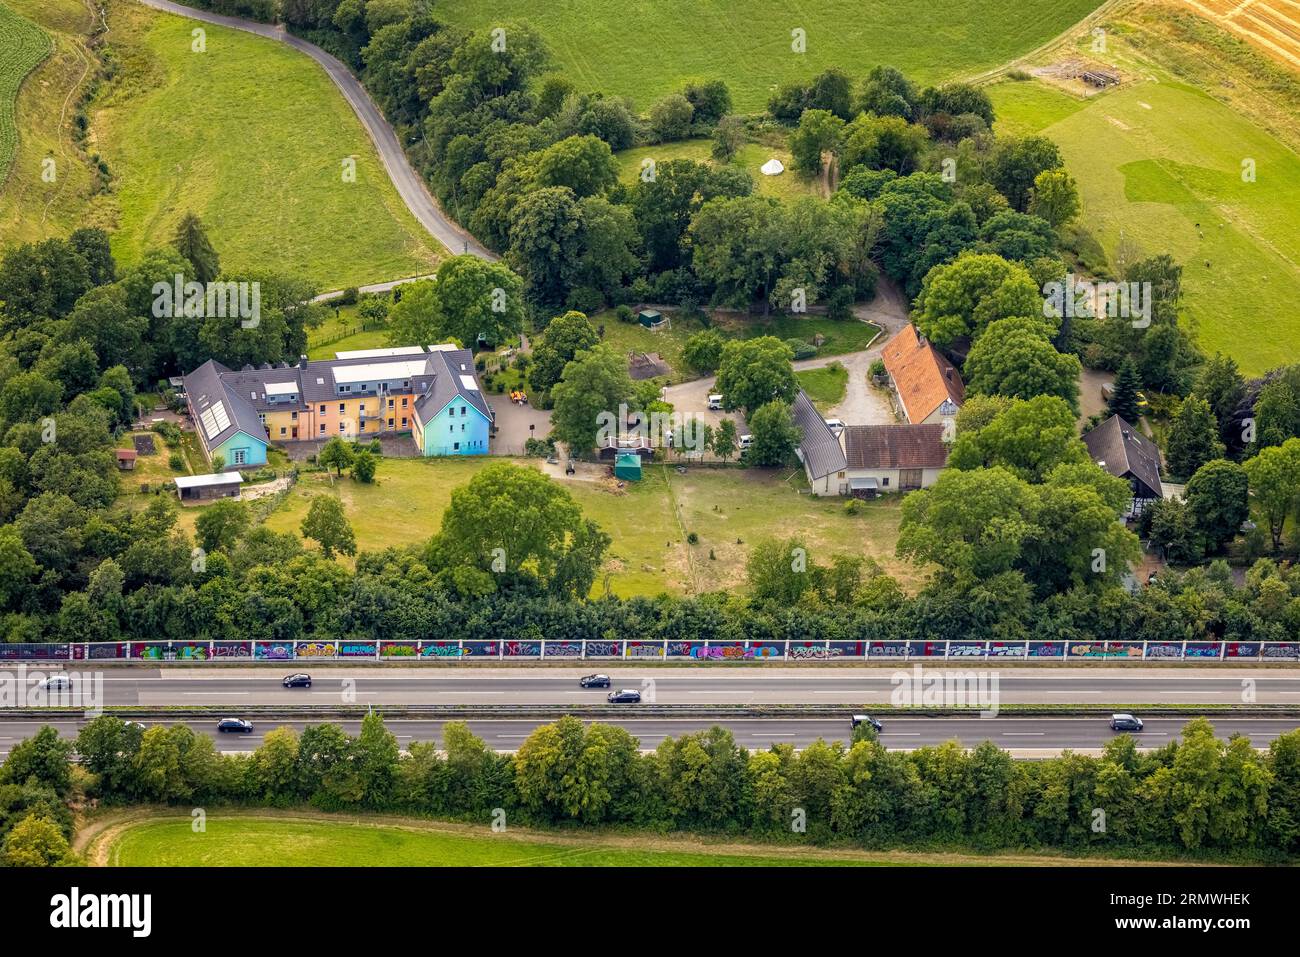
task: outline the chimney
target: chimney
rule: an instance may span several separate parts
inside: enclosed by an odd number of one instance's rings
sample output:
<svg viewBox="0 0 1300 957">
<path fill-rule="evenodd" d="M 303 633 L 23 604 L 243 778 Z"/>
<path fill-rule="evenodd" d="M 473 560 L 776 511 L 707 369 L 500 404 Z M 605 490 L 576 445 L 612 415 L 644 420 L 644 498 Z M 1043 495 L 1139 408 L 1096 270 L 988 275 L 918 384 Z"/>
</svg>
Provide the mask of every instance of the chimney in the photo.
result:
<svg viewBox="0 0 1300 957">
<path fill-rule="evenodd" d="M 304 354 L 299 356 L 299 368 L 303 369 L 307 369 L 308 360 L 308 356 Z"/>
</svg>

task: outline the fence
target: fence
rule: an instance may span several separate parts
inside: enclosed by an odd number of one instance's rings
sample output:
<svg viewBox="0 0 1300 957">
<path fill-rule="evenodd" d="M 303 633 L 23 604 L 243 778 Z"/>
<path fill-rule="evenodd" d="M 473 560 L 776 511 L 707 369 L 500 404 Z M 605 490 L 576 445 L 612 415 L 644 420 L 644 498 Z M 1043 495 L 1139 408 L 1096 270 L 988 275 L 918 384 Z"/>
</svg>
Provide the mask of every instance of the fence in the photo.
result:
<svg viewBox="0 0 1300 957">
<path fill-rule="evenodd" d="M 972 659 L 1071 660 L 1104 659 L 1176 661 L 1237 660 L 1300 660 L 1300 642 L 1162 641 L 1067 642 L 1053 641 L 799 641 L 545 640 L 523 641 L 459 640 L 255 641 L 212 640 L 208 641 L 135 641 L 129 642 L 0 644 L 0 661 L 196 661 L 421 660 L 442 659 L 465 660 L 690 660 L 777 661 Z"/>
</svg>

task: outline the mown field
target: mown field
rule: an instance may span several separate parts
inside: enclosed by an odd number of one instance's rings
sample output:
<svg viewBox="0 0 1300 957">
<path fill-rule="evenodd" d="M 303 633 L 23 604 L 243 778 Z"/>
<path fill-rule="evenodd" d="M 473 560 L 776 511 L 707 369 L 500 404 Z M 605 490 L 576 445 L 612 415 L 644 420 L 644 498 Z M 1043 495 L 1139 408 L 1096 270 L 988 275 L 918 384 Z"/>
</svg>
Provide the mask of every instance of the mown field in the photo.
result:
<svg viewBox="0 0 1300 957">
<path fill-rule="evenodd" d="M 13 162 L 18 147 L 18 130 L 16 120 L 16 104 L 20 88 L 32 70 L 46 58 L 52 47 L 50 38 L 39 26 L 0 3 L 0 183 L 4 182 Z"/>
<path fill-rule="evenodd" d="M 361 125 L 322 69 L 305 56 L 277 42 L 218 27 L 206 26 L 206 52 L 191 51 L 193 21 L 150 11 L 136 4 L 115 4 L 110 15 L 111 41 L 121 73 L 102 96 L 91 123 L 98 146 L 113 174 L 113 193 L 96 198 L 99 224 L 114 229 L 114 253 L 120 263 L 131 264 L 150 246 L 168 241 L 182 213 L 191 209 L 202 218 L 226 269 L 272 270 L 312 279 L 323 290 L 429 272 L 436 258 L 429 238 L 401 202 Z M 344 159 L 356 159 L 356 182 L 343 182 Z"/>
<path fill-rule="evenodd" d="M 731 165 L 745 170 L 752 176 L 757 194 L 780 199 L 794 199 L 804 195 L 821 195 L 821 183 L 817 178 L 791 169 L 792 157 L 788 149 L 750 142 L 743 145 L 733 159 Z M 688 159 L 717 166 L 711 158 L 712 140 L 697 138 L 631 149 L 617 152 L 621 181 L 632 186 L 641 174 L 645 159 L 651 159 L 658 165 L 676 159 Z M 776 176 L 766 176 L 761 173 L 761 166 L 773 158 L 779 159 L 786 168 L 785 172 Z"/>
<path fill-rule="evenodd" d="M 775 86 L 787 81 L 804 80 L 833 65 L 859 76 L 879 64 L 891 64 L 928 83 L 987 69 L 1023 54 L 1069 28 L 1097 7 L 1101 0 L 905 0 L 830 0 L 796 7 L 774 0 L 738 4 L 731 0 L 632 0 L 622 3 L 588 0 L 441 0 L 437 14 L 455 24 L 481 29 L 512 20 L 530 23 L 544 35 L 560 68 L 583 89 L 628 96 L 643 110 L 662 95 L 678 90 L 691 78 L 721 78 L 729 84 L 738 111 L 761 110 Z M 792 52 L 792 30 L 804 30 L 806 53 Z"/>
<path fill-rule="evenodd" d="M 906 583 L 917 581 L 917 570 L 893 556 L 902 511 L 895 496 L 871 502 L 859 516 L 844 515 L 842 502 L 797 493 L 803 474 L 765 470 L 694 468 L 681 475 L 670 466 L 657 465 L 645 470 L 643 479 L 618 490 L 613 483 L 557 478 L 584 510 L 613 538 L 606 567 L 612 592 L 621 596 L 670 592 L 697 593 L 736 586 L 744 582 L 744 566 L 751 546 L 764 538 L 801 536 L 814 560 L 826 561 L 838 552 L 870 556 Z M 346 477 L 332 480 L 322 473 L 306 473 L 266 521 L 267 528 L 297 535 L 314 497 L 329 494 L 341 499 L 362 551 L 424 542 L 438 531 L 453 489 L 467 481 L 493 459 L 383 459 L 374 485 L 364 485 Z M 688 533 L 698 535 L 697 544 L 687 544 Z M 519 464 L 541 465 L 539 460 L 519 460 Z M 597 579 L 596 591 L 603 591 L 604 579 Z"/>
<path fill-rule="evenodd" d="M 1259 374 L 1278 364 L 1300 358 L 1300 231 L 1300 155 L 1202 91 L 1174 81 L 1138 81 L 1084 102 L 1036 81 L 1003 83 L 990 88 L 1002 125 L 1013 130 L 1041 132 L 1059 144 L 1067 166 L 1080 184 L 1084 220 L 1112 257 L 1123 238 L 1147 255 L 1167 252 L 1184 265 L 1185 317 L 1208 354 L 1221 351 L 1234 357 L 1247 374 Z M 1254 162 L 1255 181 L 1243 181 L 1243 163 Z"/>
</svg>

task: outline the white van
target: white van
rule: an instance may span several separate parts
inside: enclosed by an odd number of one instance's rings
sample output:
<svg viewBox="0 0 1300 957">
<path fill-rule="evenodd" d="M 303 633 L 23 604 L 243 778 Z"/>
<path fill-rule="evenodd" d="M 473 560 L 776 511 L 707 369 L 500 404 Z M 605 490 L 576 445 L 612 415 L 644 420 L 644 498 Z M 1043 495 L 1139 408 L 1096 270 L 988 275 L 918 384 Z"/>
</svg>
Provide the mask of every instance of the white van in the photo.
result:
<svg viewBox="0 0 1300 957">
<path fill-rule="evenodd" d="M 845 424 L 843 421 L 836 418 L 823 420 L 833 434 L 838 435 L 845 429 Z"/>
<path fill-rule="evenodd" d="M 723 395 L 719 394 L 710 394 L 708 397 L 708 402 L 707 406 L 709 410 L 715 411 L 719 411 L 723 409 Z"/>
<path fill-rule="evenodd" d="M 742 452 L 747 450 L 751 447 L 753 440 L 752 434 L 747 434 L 739 436 L 738 443 L 739 448 Z"/>
</svg>

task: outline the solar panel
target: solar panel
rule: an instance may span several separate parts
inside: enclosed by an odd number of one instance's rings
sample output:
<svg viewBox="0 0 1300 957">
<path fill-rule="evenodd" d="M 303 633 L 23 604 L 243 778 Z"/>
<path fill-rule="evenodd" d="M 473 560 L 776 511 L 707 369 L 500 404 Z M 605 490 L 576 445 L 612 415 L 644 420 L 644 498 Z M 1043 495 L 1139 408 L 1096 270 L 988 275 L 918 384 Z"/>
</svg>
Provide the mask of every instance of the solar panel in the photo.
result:
<svg viewBox="0 0 1300 957">
<path fill-rule="evenodd" d="M 476 383 L 472 375 L 461 374 L 460 379 L 463 387 L 472 391 L 479 391 Z"/>
<path fill-rule="evenodd" d="M 203 425 L 206 437 L 210 440 L 230 426 L 230 421 L 227 411 L 223 402 L 217 402 L 199 414 Z"/>
</svg>

